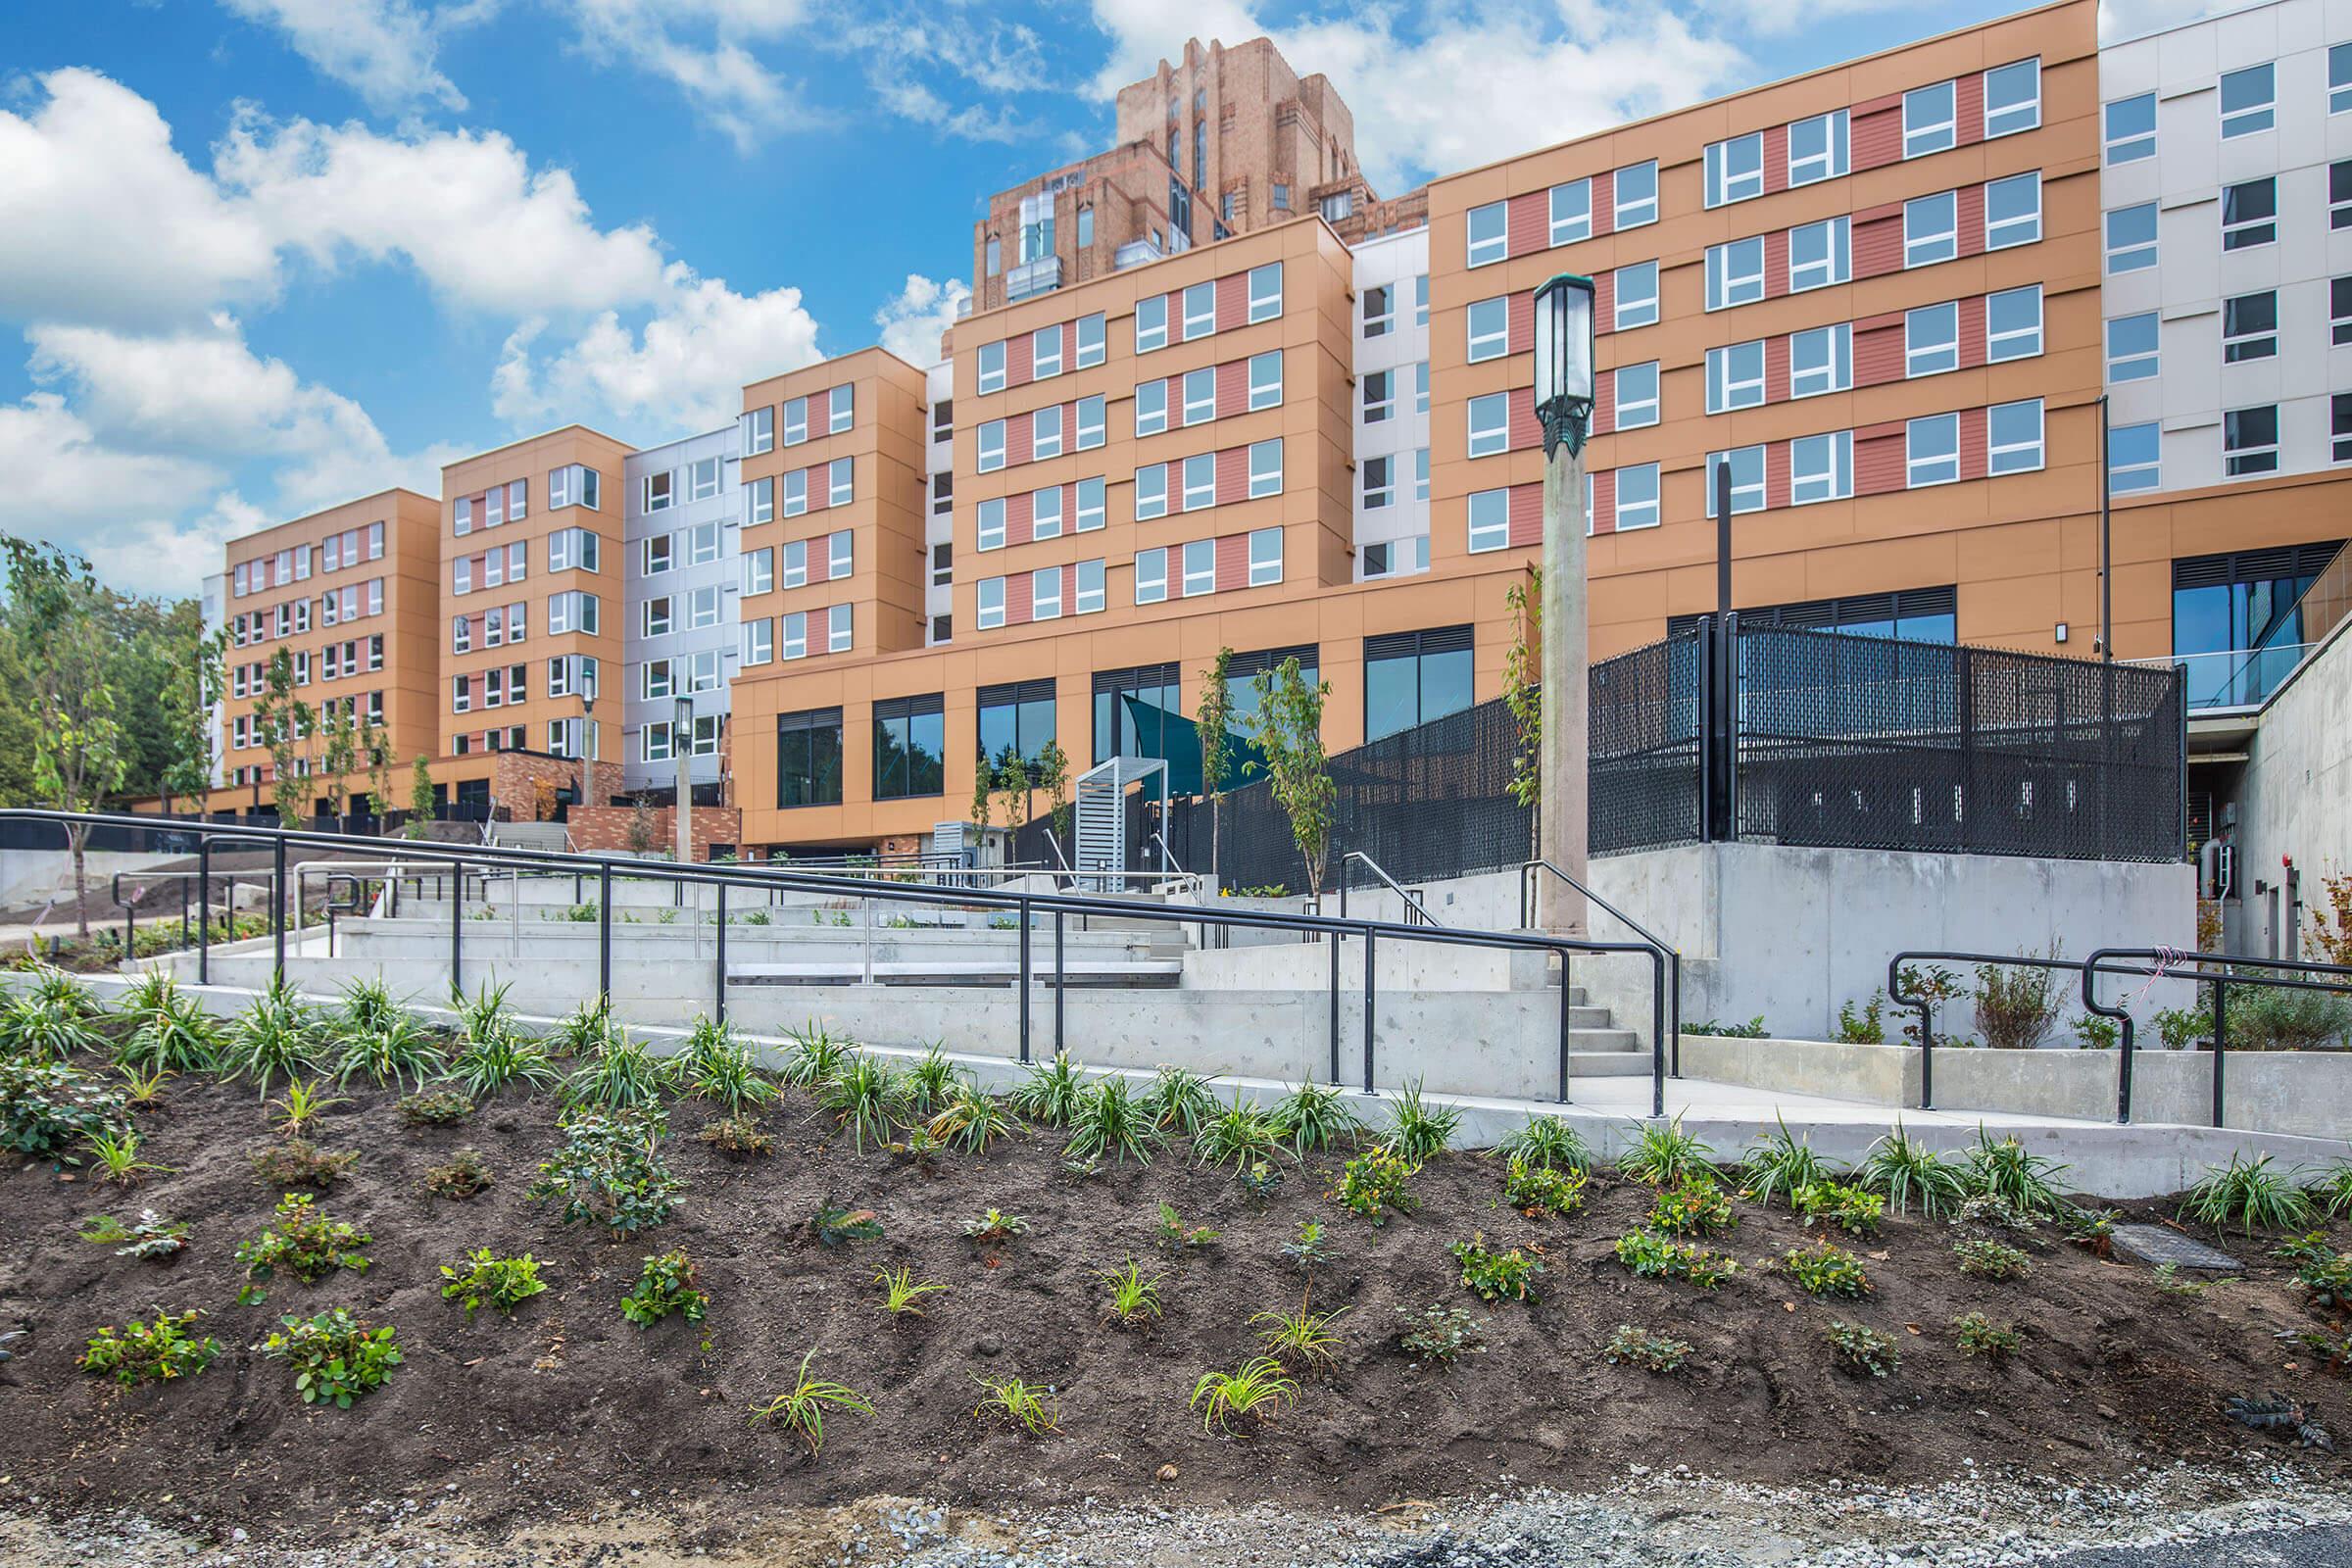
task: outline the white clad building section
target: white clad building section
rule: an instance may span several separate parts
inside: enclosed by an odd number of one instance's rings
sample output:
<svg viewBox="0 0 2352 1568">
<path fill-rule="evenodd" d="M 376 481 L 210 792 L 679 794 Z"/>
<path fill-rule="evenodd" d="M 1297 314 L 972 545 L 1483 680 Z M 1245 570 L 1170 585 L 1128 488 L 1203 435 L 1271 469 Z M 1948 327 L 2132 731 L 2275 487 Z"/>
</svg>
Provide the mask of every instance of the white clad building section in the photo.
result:
<svg viewBox="0 0 2352 1568">
<path fill-rule="evenodd" d="M 600 696 L 608 703 L 619 696 L 624 718 L 623 784 L 626 789 L 672 789 L 676 780 L 676 699 L 686 696 L 693 703 L 692 732 L 684 738 L 695 785 L 719 782 L 720 740 L 730 708 L 730 687 L 740 665 L 742 567 L 739 550 L 743 504 L 739 482 L 742 434 L 733 425 L 633 454 L 625 460 L 624 562 L 603 565 L 608 574 L 618 568 L 626 585 L 623 682 L 616 691 L 608 672 Z"/>
<path fill-rule="evenodd" d="M 1429 569 L 1429 416 L 1428 229 L 1418 227 L 1363 242 L 1352 253 L 1357 305 L 1352 329 L 1355 379 L 1354 445 L 1356 461 L 1353 530 L 1357 581 L 1406 575 Z"/>
<path fill-rule="evenodd" d="M 2100 57 L 2105 322 L 2114 484 L 2117 494 L 2200 488 L 2275 473 L 2310 472 L 2352 461 L 2352 0 L 2280 0 L 2102 47 Z"/>
<path fill-rule="evenodd" d="M 952 586 L 954 578 L 953 420 L 953 360 L 944 360 L 927 370 L 925 400 L 929 439 L 926 449 L 926 552 L 924 564 L 926 644 L 935 646 L 952 640 Z"/>
</svg>

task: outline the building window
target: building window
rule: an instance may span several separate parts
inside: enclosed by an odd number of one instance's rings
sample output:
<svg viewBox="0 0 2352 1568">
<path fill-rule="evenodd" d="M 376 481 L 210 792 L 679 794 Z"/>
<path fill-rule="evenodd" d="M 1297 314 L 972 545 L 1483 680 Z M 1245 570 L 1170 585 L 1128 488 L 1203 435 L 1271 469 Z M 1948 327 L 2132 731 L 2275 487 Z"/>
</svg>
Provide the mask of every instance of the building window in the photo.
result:
<svg viewBox="0 0 2352 1568">
<path fill-rule="evenodd" d="M 779 547 L 780 587 L 789 589 L 805 586 L 808 581 L 807 557 L 808 541 L 790 541 Z"/>
<path fill-rule="evenodd" d="M 1364 643 L 1365 739 L 1375 740 L 1470 708 L 1474 702 L 1472 627 L 1458 626 L 1367 638 Z"/>
<path fill-rule="evenodd" d="M 701 502 L 713 498 L 719 493 L 721 463 L 717 457 L 692 462 L 686 469 L 688 487 L 687 502 Z M 516 505 L 510 507 L 511 516 L 517 518 L 522 514 L 518 509 L 519 497 L 515 497 Z"/>
<path fill-rule="evenodd" d="M 1993 293 L 1986 298 L 1986 360 L 1992 363 L 2036 356 L 2042 352 L 2042 290 L 2039 284 Z"/>
<path fill-rule="evenodd" d="M 1001 419 L 984 422 L 977 429 L 977 470 L 984 472 L 1002 469 L 1005 465 L 1006 456 L 1005 437 L 1005 422 Z"/>
<path fill-rule="evenodd" d="M 667 510 L 674 502 L 674 473 L 666 471 L 645 475 L 643 482 L 642 512 L 653 513 Z M 496 510 L 492 510 L 485 519 L 486 524 L 493 524 L 502 520 Z"/>
<path fill-rule="evenodd" d="M 1181 295 L 1182 318 L 1182 340 L 1189 341 L 1208 335 L 1215 330 L 1215 286 L 1212 280 L 1185 286 Z"/>
<path fill-rule="evenodd" d="M 873 797 L 878 800 L 937 796 L 944 792 L 945 718 L 942 694 L 878 700 L 873 704 Z"/>
<path fill-rule="evenodd" d="M 2104 222 L 2107 269 L 2111 275 L 2143 269 L 2156 265 L 2158 250 L 2158 217 L 2156 204 L 2152 202 L 2107 212 Z"/>
<path fill-rule="evenodd" d="M 1182 461 L 1180 508 L 1186 512 L 1212 507 L 1216 501 L 1215 454 L 1192 454 Z"/>
<path fill-rule="evenodd" d="M 2110 319 L 2106 326 L 2108 369 L 2108 380 L 2112 383 L 2156 377 L 2161 372 L 2159 319 L 2157 313 L 2150 312 Z"/>
<path fill-rule="evenodd" d="M 1466 214 L 1467 248 L 1466 265 L 1475 268 L 1504 260 L 1507 256 L 1507 202 L 1495 202 L 1471 209 Z"/>
<path fill-rule="evenodd" d="M 1904 211 L 1904 265 L 1906 269 L 1945 262 L 1957 257 L 1957 216 L 1956 193 L 1948 191 L 1906 201 Z"/>
<path fill-rule="evenodd" d="M 980 629 L 993 629 L 1001 627 L 1005 623 L 1005 579 L 1000 576 L 979 580 L 976 585 L 976 597 L 977 624 Z"/>
<path fill-rule="evenodd" d="M 1277 318 L 1282 314 L 1283 304 L 1282 263 L 1277 262 L 1252 269 L 1248 275 L 1248 322 L 1254 323 Z"/>
<path fill-rule="evenodd" d="M 777 616 L 780 661 L 790 662 L 804 659 L 807 655 L 807 612 L 796 612 Z"/>
<path fill-rule="evenodd" d="M 1471 398 L 1467 404 L 1468 420 L 1467 455 L 1474 458 L 1501 453 L 1508 450 L 1509 412 L 1507 393 L 1494 393 Z"/>
<path fill-rule="evenodd" d="M 789 808 L 842 804 L 842 710 L 836 708 L 780 714 L 778 721 L 778 808 Z"/>
<path fill-rule="evenodd" d="M 1765 294 L 1765 246 L 1760 235 L 1707 248 L 1705 259 L 1706 310 L 1713 311 L 1761 300 Z"/>
<path fill-rule="evenodd" d="M 827 535 L 828 580 L 837 580 L 851 576 L 853 572 L 854 533 L 846 529 Z"/>
<path fill-rule="evenodd" d="M 2219 99 L 2221 137 L 2228 139 L 2274 128 L 2275 122 L 2275 66 L 2267 63 L 2220 74 Z"/>
<path fill-rule="evenodd" d="M 773 623 L 769 617 L 759 617 L 746 622 L 744 627 L 743 662 L 746 665 L 765 664 L 773 661 Z"/>
<path fill-rule="evenodd" d="M 774 445 L 774 407 L 767 406 L 746 412 L 739 418 L 741 437 L 741 455 L 749 457 L 764 454 L 772 450 Z M 563 504 L 556 499 L 551 474 L 550 507 Z"/>
<path fill-rule="evenodd" d="M 1059 323 L 1039 329 L 1032 333 L 1031 380 L 1042 380 L 1061 374 L 1062 335 Z"/>
<path fill-rule="evenodd" d="M 1168 341 L 1168 311 L 1166 295 L 1153 295 L 1137 300 L 1134 332 L 1136 353 L 1140 354 L 1164 348 Z"/>
<path fill-rule="evenodd" d="M 2352 394 L 2339 393 L 2331 395 L 2331 463 L 2338 464 L 2352 462 Z"/>
<path fill-rule="evenodd" d="M 1508 491 L 1503 488 L 1471 493 L 1467 499 L 1467 548 L 1470 553 L 1484 553 L 1501 550 L 1508 545 L 1509 523 Z"/>
<path fill-rule="evenodd" d="M 1590 238 L 1592 231 L 1591 183 L 1589 179 L 1579 179 L 1550 187 L 1548 194 L 1548 243 L 1555 246 Z"/>
<path fill-rule="evenodd" d="M 1168 509 L 1168 477 L 1166 464 L 1155 464 L 1137 469 L 1134 478 L 1134 515 L 1138 521 L 1165 516 Z"/>
<path fill-rule="evenodd" d="M 665 595 L 649 598 L 643 602 L 641 612 L 641 634 L 647 637 L 666 635 L 672 630 L 674 617 L 672 597 Z"/>
<path fill-rule="evenodd" d="M 2275 176 L 2266 177 L 2224 187 L 2222 206 L 2222 247 L 2226 252 L 2275 243 L 2277 209 Z"/>
<path fill-rule="evenodd" d="M 1102 313 L 1095 313 L 1079 318 L 1075 324 L 1076 339 L 1075 366 L 1080 368 L 1103 365 L 1106 354 L 1106 316 Z M 1091 226 L 1092 209 L 1081 209 L 1081 246 L 1092 244 L 1086 232 Z"/>
<path fill-rule="evenodd" d="M 1761 444 L 1728 451 L 1709 453 L 1702 469 L 1706 477 L 1704 514 L 1710 518 L 1716 515 L 1715 505 L 1720 471 L 1728 468 L 1731 478 L 1731 510 L 1734 515 L 1764 509 L 1766 499 L 1766 450 Z"/>
<path fill-rule="evenodd" d="M 1902 157 L 1909 159 L 1950 149 L 1956 144 L 1955 82 L 1944 81 L 1905 92 L 1902 105 Z"/>
<path fill-rule="evenodd" d="M 1622 467 L 1616 470 L 1616 530 L 1622 532 L 1656 526 L 1660 520 L 1659 487 L 1661 470 L 1656 463 Z"/>
<path fill-rule="evenodd" d="M 1365 511 L 1381 510 L 1390 507 L 1394 498 L 1394 459 L 1389 456 L 1366 457 L 1362 465 L 1362 506 Z"/>
<path fill-rule="evenodd" d="M 1653 222 L 1657 220 L 1657 163 L 1653 160 L 1618 169 L 1613 176 L 1615 227 L 1621 230 Z"/>
<path fill-rule="evenodd" d="M 985 270 L 986 275 L 993 277 L 1001 273 L 1001 241 L 999 237 L 992 235 L 985 240 Z"/>
<path fill-rule="evenodd" d="M 1097 394 L 1079 398 L 1075 405 L 1075 450 L 1083 451 L 1102 447 L 1106 434 L 1106 397 Z"/>
<path fill-rule="evenodd" d="M 1993 406 L 1987 413 L 1987 471 L 1994 475 L 2037 470 L 2044 466 L 2043 405 L 2039 398 Z"/>
<path fill-rule="evenodd" d="M 1003 548 L 1005 543 L 1005 514 L 1004 501 L 999 497 L 978 503 L 975 514 L 975 550 L 988 551 Z"/>
<path fill-rule="evenodd" d="M 1613 372 L 1614 427 L 1621 430 L 1655 425 L 1659 418 L 1659 362 L 1651 362 L 1618 367 Z"/>
<path fill-rule="evenodd" d="M 1163 602 L 1166 598 L 1167 578 L 1167 553 L 1164 547 L 1139 551 L 1135 558 L 1135 602 L 1139 605 Z"/>
<path fill-rule="evenodd" d="M 1648 261 L 1617 269 L 1613 275 L 1614 295 L 1613 325 L 1620 329 L 1655 323 L 1659 319 L 1658 270 L 1656 261 Z"/>
<path fill-rule="evenodd" d="M 1247 369 L 1248 386 L 1247 409 L 1254 412 L 1279 406 L 1283 400 L 1283 351 L 1275 350 L 1250 358 Z"/>
<path fill-rule="evenodd" d="M 2030 59 L 1986 71 L 1984 77 L 1984 136 L 1987 140 L 2036 128 L 2040 124 L 2039 59 Z"/>
<path fill-rule="evenodd" d="M 1057 724 L 1054 682 L 1049 678 L 980 688 L 976 694 L 976 738 L 978 755 L 998 760 L 1010 755 L 1034 764 L 1048 743 L 1056 740 Z"/>
<path fill-rule="evenodd" d="M 1788 129 L 1788 183 L 1791 188 L 1845 174 L 1848 168 L 1848 111 L 1839 109 L 1827 114 L 1792 122 Z"/>
<path fill-rule="evenodd" d="M 1080 614 L 1100 612 L 1105 609 L 1105 564 L 1101 558 L 1078 562 L 1075 568 L 1076 582 L 1074 612 Z"/>
<path fill-rule="evenodd" d="M 2329 225 L 2331 230 L 2352 226 L 2352 160 L 2330 164 L 2328 180 Z"/>
<path fill-rule="evenodd" d="M 1467 360 L 1474 363 L 1505 356 L 1508 348 L 1508 311 L 1506 298 L 1497 297 L 1471 303 L 1467 311 Z"/>
<path fill-rule="evenodd" d="M 2108 433 L 2110 487 L 2117 494 L 2159 488 L 2160 482 L 2160 427 L 2155 421 L 2139 424 L 2111 427 Z"/>
<path fill-rule="evenodd" d="M 2330 279 L 2330 305 L 2331 346 L 2352 345 L 2352 275 Z"/>
<path fill-rule="evenodd" d="M 2233 363 L 2274 357 L 2278 351 L 2278 297 L 2275 291 L 2264 291 L 2224 300 L 2222 341 L 2224 363 Z"/>
<path fill-rule="evenodd" d="M 1430 496 L 1430 484 L 1429 448 L 1416 448 L 1413 454 L 1413 500 L 1426 504 Z"/>
<path fill-rule="evenodd" d="M 783 405 L 783 420 L 782 443 L 787 447 L 804 443 L 808 439 L 808 412 L 809 400 L 805 396 L 787 400 Z"/>
<path fill-rule="evenodd" d="M 752 481 L 742 487 L 745 500 L 745 524 L 749 526 L 760 525 L 773 521 L 775 514 L 775 486 L 773 476 L 766 476 Z"/>
<path fill-rule="evenodd" d="M 838 507 L 850 504 L 855 498 L 855 459 L 845 457 L 832 460 L 828 465 L 828 506 Z"/>
<path fill-rule="evenodd" d="M 1943 414 L 1909 420 L 1906 435 L 1906 484 L 1910 489 L 1957 481 L 1960 475 L 1958 414 Z"/>
<path fill-rule="evenodd" d="M 1841 216 L 1795 227 L 1789 231 L 1788 283 L 1789 292 L 1800 292 L 1850 280 L 1850 220 Z"/>
<path fill-rule="evenodd" d="M 1394 291 L 1391 286 L 1369 286 L 1362 295 L 1362 333 L 1367 340 L 1388 334 L 1392 330 L 1394 316 Z"/>
<path fill-rule="evenodd" d="M 1283 547 L 1285 535 L 1280 527 L 1251 530 L 1248 536 L 1248 585 L 1252 587 L 1278 584 L 1283 581 L 1284 571 Z"/>
<path fill-rule="evenodd" d="M 2157 118 L 2155 93 L 2149 92 L 2107 103 L 2103 112 L 2105 161 L 2110 167 L 2153 157 L 2156 150 Z"/>
<path fill-rule="evenodd" d="M 1363 400 L 1362 417 L 1365 424 L 1385 421 L 1390 418 L 1394 408 L 1394 371 L 1382 370 L 1365 373 L 1362 384 Z"/>
<path fill-rule="evenodd" d="M 1061 455 L 1063 434 L 1063 411 L 1061 405 L 1048 405 L 1033 411 L 1031 417 L 1031 455 L 1033 460 L 1044 460 Z"/>
<path fill-rule="evenodd" d="M 1135 435 L 1139 437 L 1161 433 L 1168 429 L 1167 407 L 1167 384 L 1163 378 L 1137 384 L 1134 395 Z"/>
<path fill-rule="evenodd" d="M 1095 672 L 1092 681 L 1094 761 L 1101 762 L 1115 755 L 1166 759 L 1170 717 L 1182 718 L 1179 666 L 1169 663 Z"/>
<path fill-rule="evenodd" d="M 1035 569 L 1031 576 L 1031 620 L 1038 621 L 1059 618 L 1061 614 L 1062 588 L 1061 569 L 1058 565 Z"/>
<path fill-rule="evenodd" d="M 1765 345 L 1759 340 L 1706 351 L 1707 412 L 1713 414 L 1761 405 L 1765 400 Z"/>
<path fill-rule="evenodd" d="M 2224 416 L 2225 472 L 2230 477 L 2251 476 L 2277 471 L 2278 465 L 2278 418 L 2276 404 L 2226 412 Z"/>
<path fill-rule="evenodd" d="M 1105 482 L 1101 476 L 1080 479 L 1076 484 L 1075 531 L 1089 531 L 1102 528 L 1105 524 Z"/>
<path fill-rule="evenodd" d="M 1288 182 L 1274 182 L 1271 186 L 1270 204 L 1273 210 L 1286 212 L 1291 210 L 1291 190 Z"/>
<path fill-rule="evenodd" d="M 1188 426 L 1213 419 L 1216 415 L 1216 368 L 1203 368 L 1185 372 L 1182 379 L 1182 422 Z"/>
<path fill-rule="evenodd" d="M 1216 541 L 1212 539 L 1186 541 L 1181 550 L 1182 597 L 1202 596 L 1213 592 L 1215 587 L 1215 566 Z"/>
<path fill-rule="evenodd" d="M 1032 494 L 1032 539 L 1047 539 L 1059 536 L 1062 530 L 1062 487 L 1057 485 L 1042 488 Z"/>
<path fill-rule="evenodd" d="M 1425 273 L 1416 275 L 1414 279 L 1414 325 L 1419 328 L 1427 328 L 1429 321 L 1429 276 Z"/>
<path fill-rule="evenodd" d="M 1851 324 L 1842 322 L 1791 334 L 1790 341 L 1789 395 L 1792 399 L 1816 396 L 1849 389 L 1851 382 Z"/>
<path fill-rule="evenodd" d="M 1914 377 L 1955 370 L 1959 368 L 1958 308 L 1954 301 L 1910 310 L 1906 315 L 1905 377 Z"/>
<path fill-rule="evenodd" d="M 1705 206 L 1712 208 L 1763 195 L 1764 191 L 1762 132 L 1753 132 L 1707 145 L 1704 151 Z"/>
<path fill-rule="evenodd" d="M 1248 495 L 1252 498 L 1278 495 L 1283 489 L 1283 441 L 1279 438 L 1252 444 L 1248 450 Z"/>
<path fill-rule="evenodd" d="M 1984 241 L 1986 250 L 1997 250 L 2039 240 L 2041 231 L 2040 172 L 2034 171 L 1991 181 L 1985 187 L 1985 219 Z"/>
<path fill-rule="evenodd" d="M 1798 438 L 1790 442 L 1790 504 L 1797 505 L 1849 498 L 1852 493 L 1851 431 L 1838 431 Z"/>
<path fill-rule="evenodd" d="M 1832 629 L 1845 633 L 1950 645 L 1956 637 L 1956 591 L 1946 586 L 1740 611 L 1741 624 Z M 1696 615 L 1670 617 L 1668 632 L 1683 635 L 1694 627 Z"/>
</svg>

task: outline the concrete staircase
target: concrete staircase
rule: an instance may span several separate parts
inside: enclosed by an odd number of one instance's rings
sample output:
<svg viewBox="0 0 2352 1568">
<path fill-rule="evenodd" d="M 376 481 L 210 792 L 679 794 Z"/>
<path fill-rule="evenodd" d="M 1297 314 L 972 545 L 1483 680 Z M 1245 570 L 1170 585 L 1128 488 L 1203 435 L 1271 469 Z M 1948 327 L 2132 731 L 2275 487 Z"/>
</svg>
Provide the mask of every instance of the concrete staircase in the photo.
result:
<svg viewBox="0 0 2352 1568">
<path fill-rule="evenodd" d="M 545 853 L 568 853 L 571 847 L 567 827 L 561 822 L 493 822 L 490 826 L 490 843 L 497 847 Z"/>
</svg>

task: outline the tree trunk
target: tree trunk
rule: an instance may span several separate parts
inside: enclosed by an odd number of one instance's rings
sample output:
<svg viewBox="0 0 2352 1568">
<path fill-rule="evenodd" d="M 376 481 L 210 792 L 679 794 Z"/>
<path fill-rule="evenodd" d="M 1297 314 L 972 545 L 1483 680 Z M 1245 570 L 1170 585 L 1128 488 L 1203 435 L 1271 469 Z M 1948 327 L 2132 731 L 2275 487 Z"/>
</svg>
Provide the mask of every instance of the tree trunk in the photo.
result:
<svg viewBox="0 0 2352 1568">
<path fill-rule="evenodd" d="M 1210 798 L 1211 809 L 1211 853 L 1209 889 L 1212 896 L 1221 890 L 1220 858 L 1221 845 L 1221 796 L 1212 793 Z"/>
<path fill-rule="evenodd" d="M 86 824 L 75 824 L 69 827 L 75 890 L 77 936 L 86 942 L 90 934 L 87 910 L 86 861 L 85 851 L 88 828 Z"/>
</svg>

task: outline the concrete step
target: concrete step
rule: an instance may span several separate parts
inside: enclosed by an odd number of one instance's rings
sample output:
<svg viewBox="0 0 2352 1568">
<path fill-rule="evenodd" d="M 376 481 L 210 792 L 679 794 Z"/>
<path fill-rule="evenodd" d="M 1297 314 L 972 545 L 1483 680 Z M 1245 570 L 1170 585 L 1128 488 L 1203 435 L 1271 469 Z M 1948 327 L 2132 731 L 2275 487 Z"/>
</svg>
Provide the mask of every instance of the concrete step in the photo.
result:
<svg viewBox="0 0 2352 1568">
<path fill-rule="evenodd" d="M 1017 984 L 1017 969 L 999 964 L 876 963 L 871 970 L 871 983 L 886 986 L 1010 989 Z M 1182 978 L 1181 964 L 1137 963 L 1119 964 L 1073 962 L 1064 965 L 1067 989 L 1174 989 Z M 729 986 L 814 987 L 865 984 L 866 970 L 824 964 L 730 964 L 726 978 Z M 1039 993 L 1050 994 L 1051 967 L 1038 972 L 1033 983 Z"/>
<path fill-rule="evenodd" d="M 1572 1052 L 1595 1054 L 1639 1053 L 1642 1049 L 1639 1038 L 1633 1030 L 1609 1027 L 1592 1027 L 1572 1026 L 1570 1037 Z"/>
<path fill-rule="evenodd" d="M 1647 1053 L 1635 1051 L 1589 1051 L 1571 1049 L 1570 1059 L 1572 1084 L 1577 1077 L 1647 1077 L 1652 1069 L 1652 1058 Z"/>
</svg>

